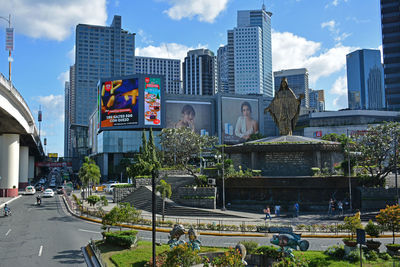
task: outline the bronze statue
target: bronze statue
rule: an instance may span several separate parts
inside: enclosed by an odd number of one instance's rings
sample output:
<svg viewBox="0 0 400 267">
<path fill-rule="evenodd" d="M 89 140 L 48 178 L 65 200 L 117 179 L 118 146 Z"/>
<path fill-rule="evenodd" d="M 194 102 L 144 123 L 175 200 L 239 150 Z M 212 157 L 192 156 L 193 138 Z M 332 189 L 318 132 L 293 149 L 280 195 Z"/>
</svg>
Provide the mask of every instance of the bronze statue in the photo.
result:
<svg viewBox="0 0 400 267">
<path fill-rule="evenodd" d="M 301 99 L 305 97 L 302 94 L 298 99 L 293 92 L 288 86 L 287 78 L 282 78 L 279 90 L 270 104 L 264 111 L 264 113 L 269 112 L 277 125 L 280 133 L 280 135 L 292 135 L 294 129 L 297 122 L 300 110 Z"/>
</svg>

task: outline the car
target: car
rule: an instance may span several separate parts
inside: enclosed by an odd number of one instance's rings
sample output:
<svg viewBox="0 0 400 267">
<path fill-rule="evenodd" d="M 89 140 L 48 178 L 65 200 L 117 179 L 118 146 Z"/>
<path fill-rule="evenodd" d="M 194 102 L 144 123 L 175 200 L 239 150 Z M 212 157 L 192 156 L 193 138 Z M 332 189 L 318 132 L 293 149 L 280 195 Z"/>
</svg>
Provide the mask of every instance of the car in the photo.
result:
<svg viewBox="0 0 400 267">
<path fill-rule="evenodd" d="M 54 188 L 56 187 L 56 183 L 54 182 L 50 182 L 50 183 L 49 187 Z"/>
<path fill-rule="evenodd" d="M 45 197 L 54 197 L 54 191 L 51 189 L 49 188 L 44 191 L 42 196 Z"/>
<path fill-rule="evenodd" d="M 26 187 L 25 190 L 25 194 L 28 195 L 34 195 L 36 192 L 35 187 L 30 185 Z"/>
<path fill-rule="evenodd" d="M 63 194 L 64 192 L 64 186 L 58 186 L 56 191 L 58 195 L 59 194 Z"/>
</svg>

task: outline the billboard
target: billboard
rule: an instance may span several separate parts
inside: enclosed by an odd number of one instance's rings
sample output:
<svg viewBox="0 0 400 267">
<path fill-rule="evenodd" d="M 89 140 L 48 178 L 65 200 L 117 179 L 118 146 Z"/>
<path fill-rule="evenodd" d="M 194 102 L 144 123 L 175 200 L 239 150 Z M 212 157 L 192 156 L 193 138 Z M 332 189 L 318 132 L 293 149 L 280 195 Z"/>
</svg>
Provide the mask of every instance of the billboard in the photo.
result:
<svg viewBox="0 0 400 267">
<path fill-rule="evenodd" d="M 166 100 L 166 108 L 168 111 L 166 115 L 166 128 L 177 128 L 186 127 L 191 129 L 195 132 L 201 135 L 214 135 L 213 131 L 212 122 L 214 121 L 213 116 L 213 106 L 211 102 L 192 101 Z"/>
<path fill-rule="evenodd" d="M 106 79 L 101 79 L 98 84 L 98 111 L 99 131 L 108 130 L 140 129 L 152 127 L 153 128 L 164 128 L 164 119 L 165 113 L 163 109 L 164 95 L 164 76 L 158 75 L 152 75 L 138 74 L 128 76 L 118 77 L 114 77 Z"/>
<path fill-rule="evenodd" d="M 222 142 L 226 144 L 236 144 L 244 142 L 249 139 L 251 134 L 259 133 L 260 126 L 259 125 L 259 99 L 249 98 L 227 97 L 221 97 L 221 130 Z"/>
<path fill-rule="evenodd" d="M 51 157 L 58 158 L 58 153 L 48 153 L 48 157 Z"/>
<path fill-rule="evenodd" d="M 153 78 L 145 77 L 144 95 L 144 99 L 145 125 L 160 125 L 161 123 L 161 78 Z"/>
</svg>

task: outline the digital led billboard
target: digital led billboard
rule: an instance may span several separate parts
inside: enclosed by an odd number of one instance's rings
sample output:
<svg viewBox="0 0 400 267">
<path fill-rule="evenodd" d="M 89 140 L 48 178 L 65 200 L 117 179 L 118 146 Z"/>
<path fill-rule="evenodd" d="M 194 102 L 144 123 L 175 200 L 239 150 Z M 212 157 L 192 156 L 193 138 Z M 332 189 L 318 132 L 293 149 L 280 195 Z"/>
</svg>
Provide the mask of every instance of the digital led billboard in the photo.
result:
<svg viewBox="0 0 400 267">
<path fill-rule="evenodd" d="M 201 135 L 213 135 L 212 128 L 212 122 L 214 121 L 212 116 L 213 112 L 212 107 L 213 107 L 211 102 L 191 101 L 167 100 L 166 103 L 166 110 L 168 111 L 166 115 L 166 128 L 179 128 L 184 127 L 192 129 L 195 132 Z"/>
<path fill-rule="evenodd" d="M 221 97 L 222 123 L 221 127 L 222 131 L 221 131 L 223 143 L 228 144 L 236 144 L 244 142 L 248 140 L 251 135 L 259 132 L 259 104 L 258 99 L 245 98 L 225 97 Z"/>
<path fill-rule="evenodd" d="M 163 89 L 165 77 L 158 75 L 150 75 L 138 74 L 134 75 L 121 77 L 114 77 L 106 79 L 101 79 L 98 84 L 98 103 L 99 131 L 108 130 L 140 129 L 147 128 L 164 128 L 164 122 L 163 98 L 164 94 Z"/>
<path fill-rule="evenodd" d="M 145 125 L 160 125 L 161 121 L 161 82 L 160 78 L 153 78 L 145 77 L 144 94 L 144 108 Z"/>
</svg>

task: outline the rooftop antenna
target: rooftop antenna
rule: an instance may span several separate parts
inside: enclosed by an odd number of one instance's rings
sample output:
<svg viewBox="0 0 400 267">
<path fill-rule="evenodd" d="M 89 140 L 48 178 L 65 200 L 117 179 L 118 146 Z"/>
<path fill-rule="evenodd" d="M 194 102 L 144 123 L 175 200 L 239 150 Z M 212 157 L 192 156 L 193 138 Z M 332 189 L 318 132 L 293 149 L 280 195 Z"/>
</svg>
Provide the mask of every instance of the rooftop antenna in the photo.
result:
<svg viewBox="0 0 400 267">
<path fill-rule="evenodd" d="M 264 0 L 263 0 L 262 9 L 263 10 L 265 11 L 266 9 L 264 2 Z"/>
</svg>

